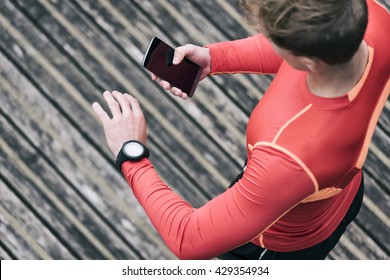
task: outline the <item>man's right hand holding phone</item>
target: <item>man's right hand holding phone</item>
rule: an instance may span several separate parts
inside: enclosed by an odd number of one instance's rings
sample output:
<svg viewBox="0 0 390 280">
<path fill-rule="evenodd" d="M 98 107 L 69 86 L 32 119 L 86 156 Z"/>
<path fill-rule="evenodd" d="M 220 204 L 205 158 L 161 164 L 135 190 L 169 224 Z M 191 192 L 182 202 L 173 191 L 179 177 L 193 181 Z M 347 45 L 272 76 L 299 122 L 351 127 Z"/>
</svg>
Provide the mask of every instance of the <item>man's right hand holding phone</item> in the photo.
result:
<svg viewBox="0 0 390 280">
<path fill-rule="evenodd" d="M 197 64 L 202 68 L 200 79 L 201 80 L 210 75 L 211 69 L 211 58 L 209 49 L 205 47 L 202 47 L 190 44 L 186 44 L 188 45 L 181 46 L 175 49 L 172 63 L 176 65 L 182 62 L 185 57 Z M 187 99 L 188 95 L 180 89 L 176 87 L 171 87 L 170 83 L 164 80 L 160 80 L 157 76 L 152 73 L 151 76 L 153 80 L 158 81 L 161 87 L 170 92 L 174 95 L 182 98 L 183 99 Z"/>
</svg>

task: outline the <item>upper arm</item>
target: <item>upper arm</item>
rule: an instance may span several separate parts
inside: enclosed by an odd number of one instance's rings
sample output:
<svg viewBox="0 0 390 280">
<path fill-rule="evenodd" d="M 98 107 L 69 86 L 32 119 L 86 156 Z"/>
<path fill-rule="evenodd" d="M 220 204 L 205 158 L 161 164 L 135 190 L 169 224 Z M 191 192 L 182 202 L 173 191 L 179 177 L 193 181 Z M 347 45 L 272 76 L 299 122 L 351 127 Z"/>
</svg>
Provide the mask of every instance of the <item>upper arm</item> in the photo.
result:
<svg viewBox="0 0 390 280">
<path fill-rule="evenodd" d="M 194 211 L 193 215 L 189 216 L 181 246 L 181 253 L 184 257 L 188 253 L 198 258 L 211 258 L 248 242 L 267 229 L 293 207 L 314 191 L 312 180 L 301 167 L 292 159 L 277 151 L 269 149 L 255 149 L 249 160 L 243 176 L 234 186 L 202 207 Z"/>
<path fill-rule="evenodd" d="M 254 36 L 243 39 L 233 41 L 216 43 L 208 46 L 211 56 L 211 74 L 228 73 L 258 73 L 269 74 L 276 73 L 281 65 L 282 59 L 274 50 L 268 39 L 263 34 L 259 34 Z"/>
</svg>

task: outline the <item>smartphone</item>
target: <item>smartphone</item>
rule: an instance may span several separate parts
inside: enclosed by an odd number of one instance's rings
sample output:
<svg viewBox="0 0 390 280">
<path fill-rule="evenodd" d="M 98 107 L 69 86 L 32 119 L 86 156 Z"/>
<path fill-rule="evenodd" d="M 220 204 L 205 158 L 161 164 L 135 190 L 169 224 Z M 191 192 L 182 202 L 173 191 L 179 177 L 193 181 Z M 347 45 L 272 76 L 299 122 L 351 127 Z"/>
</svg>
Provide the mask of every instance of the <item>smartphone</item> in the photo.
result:
<svg viewBox="0 0 390 280">
<path fill-rule="evenodd" d="M 200 66 L 186 58 L 178 65 L 173 65 L 172 63 L 174 52 L 174 48 L 173 48 L 161 40 L 157 37 L 154 37 L 149 44 L 142 61 L 143 66 L 161 79 L 169 82 L 172 86 L 180 89 L 190 97 L 192 97 L 196 89 L 200 76 L 202 70 Z"/>
</svg>

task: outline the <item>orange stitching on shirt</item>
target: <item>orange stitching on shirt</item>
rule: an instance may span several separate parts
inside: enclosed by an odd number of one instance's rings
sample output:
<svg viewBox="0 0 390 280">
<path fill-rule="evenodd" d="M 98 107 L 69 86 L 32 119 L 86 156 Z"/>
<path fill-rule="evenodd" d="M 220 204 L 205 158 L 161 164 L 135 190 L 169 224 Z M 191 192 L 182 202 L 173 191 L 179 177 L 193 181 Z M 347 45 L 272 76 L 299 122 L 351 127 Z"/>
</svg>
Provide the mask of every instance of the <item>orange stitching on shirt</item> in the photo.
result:
<svg viewBox="0 0 390 280">
<path fill-rule="evenodd" d="M 304 170 L 311 180 L 313 184 L 314 188 L 314 193 L 318 192 L 319 190 L 319 184 L 315 176 L 300 158 L 288 150 L 283 147 L 279 146 L 273 142 L 272 143 L 268 142 L 260 142 L 262 141 L 258 142 L 253 145 L 253 149 L 258 146 L 264 146 L 273 148 L 285 154 L 291 158 Z M 277 218 L 256 237 L 257 238 L 259 242 L 261 247 L 265 248 L 263 233 L 265 232 L 284 216 L 288 212 L 299 204 L 306 199 L 306 198 L 301 201 L 297 203 Z"/>
<path fill-rule="evenodd" d="M 375 130 L 375 128 L 379 119 L 380 115 L 389 95 L 390 91 L 390 79 L 389 79 L 382 92 L 380 98 L 372 115 L 366 135 L 363 146 L 360 152 L 357 162 L 355 166 L 356 168 L 361 169 L 367 156 L 370 142 Z"/>
<path fill-rule="evenodd" d="M 267 146 L 275 149 L 276 150 L 280 151 L 288 156 L 294 160 L 297 164 L 301 166 L 301 167 L 306 173 L 312 181 L 313 183 L 314 188 L 314 192 L 317 192 L 319 189 L 319 184 L 316 178 L 309 168 L 306 165 L 299 157 L 290 151 L 285 148 L 278 145 L 273 142 L 272 143 L 268 142 L 258 142 L 253 145 L 254 148 L 258 146 Z"/>
<path fill-rule="evenodd" d="M 286 128 L 294 121 L 299 117 L 302 115 L 312 107 L 312 104 L 310 104 L 307 106 L 284 124 L 280 129 L 274 138 L 272 143 L 275 144 L 277 140 L 280 136 L 284 130 Z"/>
<path fill-rule="evenodd" d="M 352 90 L 351 90 L 347 93 L 349 101 L 350 101 L 354 100 L 359 93 L 365 82 L 367 78 L 370 71 L 373 60 L 374 53 L 374 49 L 372 47 L 368 46 L 369 58 L 364 72 L 363 75 L 359 81 Z"/>
<path fill-rule="evenodd" d="M 326 199 L 334 196 L 340 193 L 343 190 L 340 188 L 333 187 L 329 187 L 324 189 L 317 191 L 319 192 L 314 193 L 303 200 L 302 199 L 301 203 L 305 203 L 317 201 Z"/>
<path fill-rule="evenodd" d="M 390 10 L 389 12 L 388 10 L 383 4 L 376 0 L 373 0 L 373 2 L 374 2 L 378 5 L 382 7 L 380 8 L 382 8 L 389 14 L 390 14 Z"/>
</svg>

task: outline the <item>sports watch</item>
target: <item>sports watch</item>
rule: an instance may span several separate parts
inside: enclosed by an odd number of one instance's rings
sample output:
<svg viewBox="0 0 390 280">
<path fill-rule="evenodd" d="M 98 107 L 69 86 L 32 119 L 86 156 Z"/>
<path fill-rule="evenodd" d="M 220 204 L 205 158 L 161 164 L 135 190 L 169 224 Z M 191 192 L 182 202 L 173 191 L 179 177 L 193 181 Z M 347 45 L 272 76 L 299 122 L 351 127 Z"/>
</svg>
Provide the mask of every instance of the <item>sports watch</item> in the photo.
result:
<svg viewBox="0 0 390 280">
<path fill-rule="evenodd" d="M 136 162 L 139 161 L 144 158 L 148 158 L 150 154 L 148 149 L 140 142 L 135 140 L 129 140 L 124 143 L 122 147 L 117 156 L 116 163 L 119 169 L 121 170 L 122 164 L 126 161 Z"/>
</svg>

